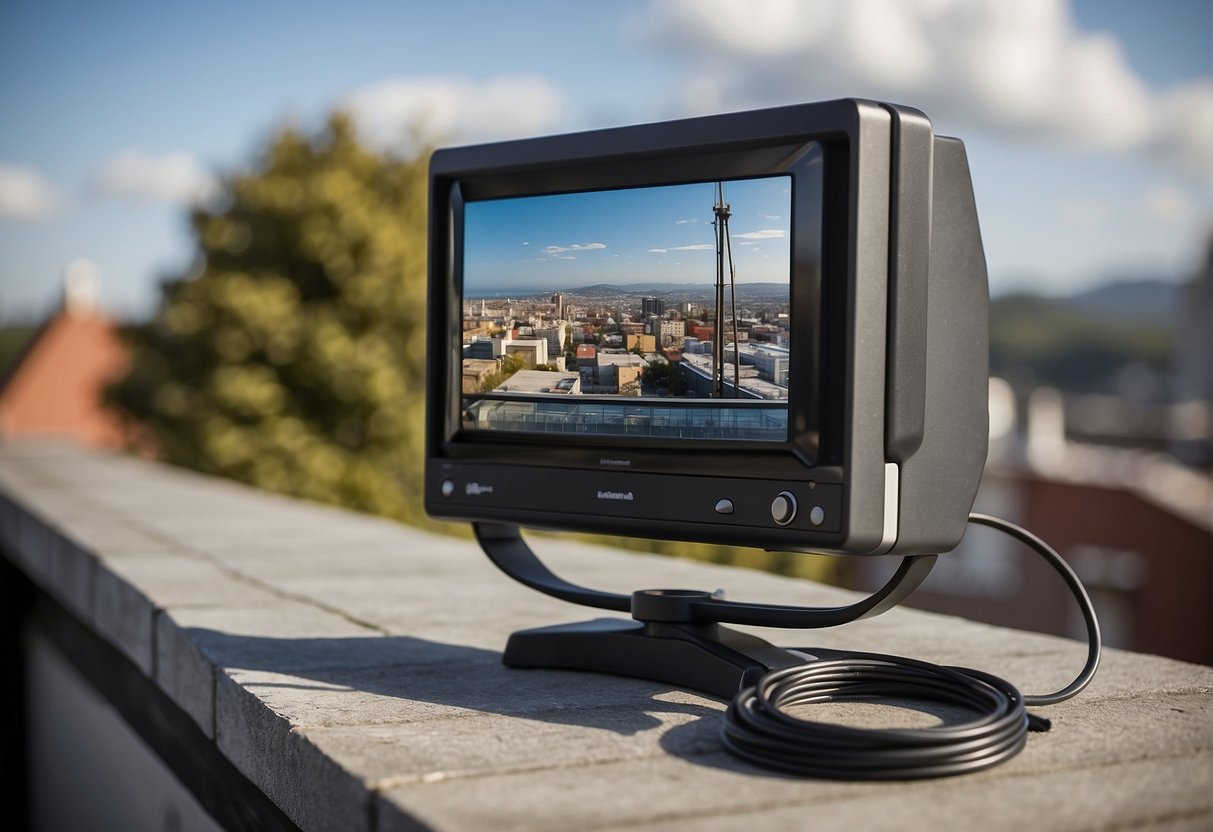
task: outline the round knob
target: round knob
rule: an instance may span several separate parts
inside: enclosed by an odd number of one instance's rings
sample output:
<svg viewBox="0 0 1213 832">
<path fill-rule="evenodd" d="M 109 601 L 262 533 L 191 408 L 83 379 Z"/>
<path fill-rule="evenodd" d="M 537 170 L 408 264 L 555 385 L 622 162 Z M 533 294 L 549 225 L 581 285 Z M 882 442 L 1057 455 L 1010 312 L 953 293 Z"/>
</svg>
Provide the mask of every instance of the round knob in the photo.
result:
<svg viewBox="0 0 1213 832">
<path fill-rule="evenodd" d="M 780 525 L 786 525 L 794 519 L 797 509 L 797 504 L 795 496 L 791 493 L 787 491 L 783 491 L 775 497 L 771 504 L 771 515 L 773 520 Z"/>
</svg>

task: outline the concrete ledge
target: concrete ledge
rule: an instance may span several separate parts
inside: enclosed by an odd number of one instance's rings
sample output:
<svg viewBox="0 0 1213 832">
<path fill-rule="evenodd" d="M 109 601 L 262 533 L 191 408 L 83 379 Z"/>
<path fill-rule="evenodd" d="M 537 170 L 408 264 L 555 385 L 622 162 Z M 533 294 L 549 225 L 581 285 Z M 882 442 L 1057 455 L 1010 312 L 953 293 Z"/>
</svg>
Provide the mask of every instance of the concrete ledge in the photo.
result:
<svg viewBox="0 0 1213 832">
<path fill-rule="evenodd" d="M 526 590 L 499 574 L 469 540 L 433 536 L 384 521 L 277 497 L 163 466 L 60 446 L 0 445 L 0 550 L 31 581 L 165 694 L 204 741 L 303 829 L 736 829 L 739 825 L 823 829 L 985 829 L 1209 828 L 1213 823 L 1213 668 L 1111 650 L 1093 686 L 1077 699 L 1045 710 L 1055 730 L 1031 737 L 1024 753 L 998 769 L 972 776 L 915 784 L 825 783 L 770 776 L 724 754 L 717 737 L 722 701 L 652 683 L 590 674 L 506 669 L 499 651 L 512 630 L 597 616 Z M 780 643 L 879 651 L 986 669 L 1030 692 L 1056 688 L 1081 666 L 1085 647 L 1073 642 L 900 609 L 870 621 L 814 633 L 757 632 Z M 820 605 L 846 603 L 849 592 L 770 575 L 540 539 L 535 545 L 557 571 L 591 585 L 623 591 L 642 586 L 727 587 L 731 597 Z M 875 704 L 866 710 L 825 709 L 821 716 L 868 724 L 901 724 L 923 716 Z"/>
</svg>

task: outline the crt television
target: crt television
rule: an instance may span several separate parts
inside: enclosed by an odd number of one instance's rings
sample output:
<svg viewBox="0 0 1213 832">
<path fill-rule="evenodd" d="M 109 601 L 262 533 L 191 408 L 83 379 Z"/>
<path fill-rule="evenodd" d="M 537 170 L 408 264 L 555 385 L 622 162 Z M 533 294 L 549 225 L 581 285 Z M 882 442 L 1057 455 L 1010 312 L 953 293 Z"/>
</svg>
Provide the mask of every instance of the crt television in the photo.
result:
<svg viewBox="0 0 1213 832">
<path fill-rule="evenodd" d="M 860 100 L 841 100 L 581 133 L 438 150 L 430 164 L 425 507 L 435 518 L 803 551 L 872 554 L 948 551 L 961 539 L 987 453 L 988 299 L 984 257 L 963 143 L 935 135 L 927 117 L 912 108 Z"/>
</svg>

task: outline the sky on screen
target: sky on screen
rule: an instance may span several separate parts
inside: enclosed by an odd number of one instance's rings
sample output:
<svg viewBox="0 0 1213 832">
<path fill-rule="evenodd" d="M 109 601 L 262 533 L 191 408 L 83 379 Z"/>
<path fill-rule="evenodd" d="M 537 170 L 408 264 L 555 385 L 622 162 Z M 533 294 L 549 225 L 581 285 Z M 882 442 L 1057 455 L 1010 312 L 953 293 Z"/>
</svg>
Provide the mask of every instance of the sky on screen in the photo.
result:
<svg viewBox="0 0 1213 832">
<path fill-rule="evenodd" d="M 628 189 L 474 202 L 467 204 L 465 230 L 465 295 L 478 296 L 518 287 L 568 290 L 599 283 L 622 284 L 645 282 L 710 283 L 716 279 L 715 182 L 686 185 Z M 725 204 L 730 205 L 730 239 L 738 283 L 789 282 L 790 204 L 789 177 L 780 176 L 723 182 Z"/>
</svg>

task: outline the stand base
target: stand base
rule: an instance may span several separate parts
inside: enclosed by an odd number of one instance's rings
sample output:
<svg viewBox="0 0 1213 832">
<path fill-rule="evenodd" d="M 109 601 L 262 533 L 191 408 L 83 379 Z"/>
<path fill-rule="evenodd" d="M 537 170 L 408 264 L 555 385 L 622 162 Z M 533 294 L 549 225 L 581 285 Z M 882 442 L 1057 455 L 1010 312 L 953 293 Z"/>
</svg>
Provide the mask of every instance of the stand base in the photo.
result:
<svg viewBox="0 0 1213 832">
<path fill-rule="evenodd" d="M 510 637 L 503 658 L 504 665 L 517 668 L 541 668 L 591 671 L 651 680 L 731 699 L 738 691 L 755 683 L 768 670 L 801 664 L 818 657 L 780 648 L 761 639 L 719 625 L 649 622 L 608 618 L 514 632 Z"/>
<path fill-rule="evenodd" d="M 726 601 L 716 594 L 698 590 L 658 589 L 640 590 L 629 596 L 577 586 L 553 574 L 529 549 L 516 526 L 478 522 L 472 527 L 487 557 L 511 578 L 546 595 L 584 606 L 632 614 L 633 620 L 606 619 L 520 631 L 511 635 L 502 661 L 508 666 L 522 668 L 552 668 L 591 671 L 649 679 L 726 698 L 755 683 L 766 671 L 802 664 L 817 658 L 804 652 L 781 649 L 761 639 L 724 627 L 721 623 L 803 629 L 831 627 L 878 614 L 896 605 L 920 584 L 936 561 L 936 555 L 908 555 L 882 589 L 860 601 L 846 606 L 814 608 Z"/>
</svg>

